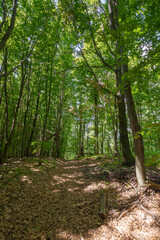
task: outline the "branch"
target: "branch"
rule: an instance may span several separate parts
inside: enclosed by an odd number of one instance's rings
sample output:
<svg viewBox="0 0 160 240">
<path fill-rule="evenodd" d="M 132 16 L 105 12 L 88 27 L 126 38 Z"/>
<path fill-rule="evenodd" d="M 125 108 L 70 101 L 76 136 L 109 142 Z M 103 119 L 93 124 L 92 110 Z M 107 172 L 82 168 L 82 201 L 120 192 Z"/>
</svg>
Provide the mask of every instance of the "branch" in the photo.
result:
<svg viewBox="0 0 160 240">
<path fill-rule="evenodd" d="M 95 79 L 98 84 L 98 88 L 99 87 L 103 90 L 101 91 L 105 91 L 105 93 L 114 95 L 117 99 L 118 97 L 118 96 L 108 89 L 104 88 L 99 82 L 97 78 L 95 73 L 92 68 L 89 64 L 82 50 L 80 49 L 82 56 L 84 59 L 88 68 L 89 68 Z"/>
<path fill-rule="evenodd" d="M 10 25 L 6 31 L 6 32 L 2 38 L 0 44 L 0 51 L 4 48 L 6 43 L 12 32 L 14 28 L 15 22 L 16 12 L 17 8 L 17 4 L 18 0 L 14 0 L 13 3 L 13 10 L 11 18 L 11 22 Z"/>
<path fill-rule="evenodd" d="M 107 25 L 109 26 L 108 18 L 106 14 L 105 10 L 102 5 L 101 1 L 99 0 L 99 3 L 100 7 L 102 10 L 106 19 Z"/>
<path fill-rule="evenodd" d="M 69 70 L 73 69 L 77 69 L 85 66 L 86 65 L 79 65 L 81 66 L 77 66 L 69 67 L 65 69 L 58 72 L 55 72 L 55 74 L 58 74 L 63 73 Z M 98 66 L 94 65 L 90 67 L 95 68 L 106 68 L 106 66 L 102 65 L 101 67 L 100 65 Z"/>
<path fill-rule="evenodd" d="M 6 73 L 0 74 L 0 78 L 5 77 L 9 75 L 13 72 L 20 66 L 21 66 L 24 61 L 31 55 L 31 51 L 26 57 L 25 55 L 25 58 L 19 62 L 20 63 L 13 68 L 13 69 Z"/>
<path fill-rule="evenodd" d="M 1 33 L 3 25 L 4 25 L 6 18 L 6 9 L 5 0 L 3 0 L 1 4 L 3 9 L 3 17 L 2 21 L 0 25 L 0 33 Z"/>
<path fill-rule="evenodd" d="M 115 58 L 115 56 L 108 42 L 104 29 L 103 22 L 101 21 L 103 33 L 104 39 L 109 50 L 109 51 L 114 58 Z"/>
<path fill-rule="evenodd" d="M 45 27 L 44 27 L 37 38 L 38 39 L 34 39 L 29 51 L 29 52 L 25 57 L 25 58 L 20 61 L 18 65 L 17 65 L 13 68 L 11 69 L 13 70 L 8 71 L 10 72 L 0 74 L 0 78 L 4 77 L 9 75 L 13 72 L 20 66 L 21 66 L 24 61 L 33 54 L 32 53 L 32 52 L 34 48 L 33 48 L 35 43 L 38 41 L 39 37 L 42 33 Z"/>
<path fill-rule="evenodd" d="M 100 51 L 97 46 L 93 33 L 91 26 L 90 19 L 87 7 L 83 2 L 82 0 L 83 5 L 85 6 L 88 17 L 88 21 L 89 19 L 88 24 L 91 35 L 92 40 L 94 45 L 95 50 L 101 61 L 105 66 L 109 68 L 115 72 L 116 72 L 116 69 L 115 69 L 109 64 L 105 61 Z"/>
</svg>

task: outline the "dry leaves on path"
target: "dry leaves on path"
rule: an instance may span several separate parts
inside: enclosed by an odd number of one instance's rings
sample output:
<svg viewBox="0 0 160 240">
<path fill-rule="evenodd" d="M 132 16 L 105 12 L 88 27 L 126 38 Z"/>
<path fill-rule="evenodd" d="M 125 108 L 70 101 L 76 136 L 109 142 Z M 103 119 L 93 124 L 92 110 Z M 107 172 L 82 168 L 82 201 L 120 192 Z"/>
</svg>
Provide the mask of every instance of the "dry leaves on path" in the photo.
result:
<svg viewBox="0 0 160 240">
<path fill-rule="evenodd" d="M 90 158 L 81 160 L 67 161 L 57 160 L 57 164 L 53 164 L 53 159 L 48 159 L 44 161 L 43 166 L 39 167 L 35 158 L 25 158 L 16 160 L 12 159 L 8 164 L 9 173 L 1 180 L 0 197 L 0 239 L 3 240 L 30 240 L 34 239 L 45 240 L 83 240 L 105 240 L 109 239 L 118 240 L 123 239 L 125 240 L 134 239 L 133 232 L 143 239 L 149 239 L 158 240 L 160 235 L 160 231 L 153 218 L 136 205 L 136 195 L 134 191 L 130 186 L 123 183 L 117 178 L 115 172 L 103 173 L 100 166 L 104 159 L 98 159 Z M 141 200 L 146 208 L 150 210 L 159 220 L 158 212 L 160 208 L 159 202 L 160 198 L 159 193 L 152 191 L 152 193 L 147 193 Z M 106 195 L 106 218 L 102 220 L 99 213 L 100 209 L 101 197 L 102 190 Z"/>
</svg>

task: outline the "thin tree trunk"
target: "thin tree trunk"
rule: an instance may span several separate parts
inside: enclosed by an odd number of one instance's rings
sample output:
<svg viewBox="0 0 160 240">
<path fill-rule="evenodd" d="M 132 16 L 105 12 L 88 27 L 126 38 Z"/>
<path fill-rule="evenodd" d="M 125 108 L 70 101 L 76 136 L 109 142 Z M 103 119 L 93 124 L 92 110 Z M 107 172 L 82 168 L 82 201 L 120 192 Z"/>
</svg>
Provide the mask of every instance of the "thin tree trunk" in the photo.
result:
<svg viewBox="0 0 160 240">
<path fill-rule="evenodd" d="M 43 150 L 44 142 L 45 134 L 47 123 L 48 116 L 50 108 L 51 96 L 51 84 L 52 86 L 51 82 L 52 84 L 51 80 L 53 79 L 50 78 L 49 93 L 48 97 L 47 95 L 48 83 L 46 79 L 46 112 L 44 121 L 43 130 L 42 142 L 41 147 L 40 154 L 39 165 L 43 164 L 42 163 Z M 51 75 L 52 77 L 52 73 L 51 71 Z"/>
<path fill-rule="evenodd" d="M 101 154 L 103 154 L 103 149 L 104 151 L 103 147 L 104 149 L 104 134 L 103 121 L 102 122 L 101 135 Z"/>
<path fill-rule="evenodd" d="M 8 140 L 8 136 L 9 120 L 8 105 L 8 98 L 7 83 L 7 76 L 5 76 L 4 79 L 4 85 L 5 101 L 5 131 L 6 143 Z M 7 48 L 5 48 L 4 64 L 4 70 L 6 74 L 7 72 L 7 56 L 8 58 L 7 54 L 8 56 L 7 52 Z"/>
<path fill-rule="evenodd" d="M 22 77 L 21 83 L 19 95 L 15 109 L 14 115 L 11 128 L 10 133 L 8 137 L 8 141 L 5 144 L 5 146 L 2 157 L 0 160 L 0 165 L 3 162 L 5 162 L 8 156 L 10 146 L 11 146 L 12 141 L 16 125 L 17 121 L 18 113 L 21 101 L 22 96 L 25 83 L 25 74 L 23 78 Z"/>
<path fill-rule="evenodd" d="M 99 154 L 99 146 L 98 139 L 99 135 L 98 124 L 98 94 L 97 89 L 94 89 L 95 93 L 94 91 L 94 97 L 95 111 L 95 117 L 94 121 L 95 127 L 95 134 L 94 132 L 95 136 L 95 143 L 94 150 L 94 154 Z"/>
<path fill-rule="evenodd" d="M 41 90 L 40 85 L 38 91 L 37 95 L 36 110 L 33 122 L 31 134 L 29 139 L 27 148 L 26 153 L 27 156 L 29 156 L 30 152 L 30 148 L 33 138 L 35 130 L 36 122 L 37 122 L 38 112 L 39 106 L 40 96 L 40 92 Z"/>
<path fill-rule="evenodd" d="M 112 125 L 114 132 L 114 155 L 117 157 L 119 155 L 117 141 L 117 99 L 113 100 L 115 101 L 114 104 L 114 114 L 112 111 L 110 103 L 110 97 L 109 100 L 109 108 L 112 121 Z"/>
<path fill-rule="evenodd" d="M 60 137 L 61 125 L 62 115 L 63 99 L 63 88 L 62 90 L 63 86 L 60 90 L 59 103 L 59 105 L 57 111 L 57 117 L 58 121 L 56 125 L 55 132 L 56 132 L 55 137 L 53 143 L 52 151 L 52 155 L 54 158 L 58 157 L 56 158 L 60 157 Z"/>
<path fill-rule="evenodd" d="M 22 140 L 21 151 L 21 156 L 22 158 L 25 154 L 26 156 L 26 145 L 25 143 L 27 139 L 26 134 L 27 118 L 29 108 L 30 100 L 30 92 L 29 94 L 30 88 L 29 82 L 30 80 L 30 76 L 28 79 L 28 91 L 27 104 L 24 117 L 24 124 L 22 136 Z"/>
</svg>

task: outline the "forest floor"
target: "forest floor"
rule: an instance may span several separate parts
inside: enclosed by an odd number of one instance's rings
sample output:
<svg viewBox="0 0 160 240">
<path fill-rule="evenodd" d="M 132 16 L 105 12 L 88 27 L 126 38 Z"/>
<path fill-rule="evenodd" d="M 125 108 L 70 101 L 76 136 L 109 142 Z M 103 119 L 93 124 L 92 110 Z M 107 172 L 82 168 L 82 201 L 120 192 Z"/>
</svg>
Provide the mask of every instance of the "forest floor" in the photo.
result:
<svg viewBox="0 0 160 240">
<path fill-rule="evenodd" d="M 41 167 L 38 166 L 38 160 L 35 158 L 9 159 L 7 164 L 3 164 L 1 171 L 6 173 L 0 181 L 0 240 L 30 240 L 34 239 L 45 240 L 131 240 L 135 239 L 140 240 L 156 240 L 160 239 L 160 193 L 150 189 L 144 190 L 143 194 L 138 194 L 135 187 L 136 183 L 134 168 L 122 168 L 115 166 L 113 159 L 91 157 L 80 160 L 64 161 L 58 159 L 56 164 L 52 159 L 46 159 Z M 147 168 L 147 175 L 153 180 L 160 181 L 160 169 L 152 168 Z M 100 215 L 101 198 L 106 195 L 106 212 L 104 220 Z M 105 168 L 101 166 L 105 161 Z"/>
</svg>

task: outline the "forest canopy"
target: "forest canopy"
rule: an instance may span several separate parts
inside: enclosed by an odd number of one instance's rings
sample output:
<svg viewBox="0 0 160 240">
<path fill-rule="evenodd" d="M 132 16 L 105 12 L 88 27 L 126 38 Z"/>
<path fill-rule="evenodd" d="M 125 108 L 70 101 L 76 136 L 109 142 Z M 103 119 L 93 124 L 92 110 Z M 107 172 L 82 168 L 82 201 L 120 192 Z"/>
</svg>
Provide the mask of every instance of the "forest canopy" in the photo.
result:
<svg viewBox="0 0 160 240">
<path fill-rule="evenodd" d="M 38 156 L 40 165 L 43 158 L 50 156 L 54 158 L 72 159 L 86 155 L 99 154 L 113 155 L 120 158 L 125 166 L 130 166 L 136 164 L 136 172 L 139 185 L 143 185 L 146 180 L 144 165 L 151 161 L 155 164 L 160 154 L 160 53 L 160 6 L 158 1 L 131 0 L 127 1 L 117 0 L 47 0 L 43 1 L 35 0 L 16 0 L 12 2 L 8 0 L 2 0 L 0 7 L 0 163 L 4 163 L 8 157 Z"/>
</svg>

